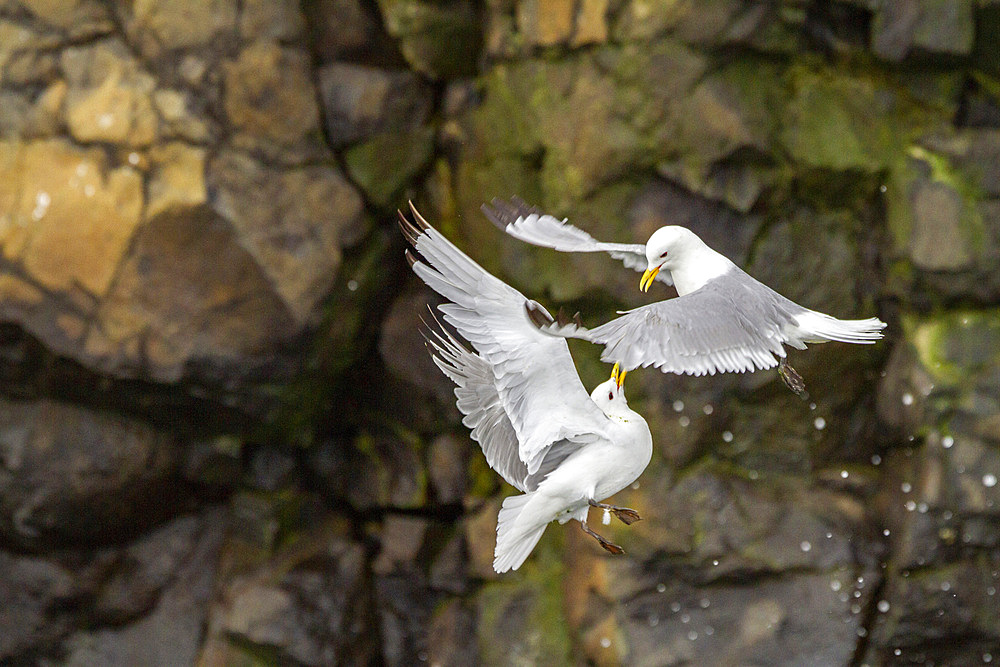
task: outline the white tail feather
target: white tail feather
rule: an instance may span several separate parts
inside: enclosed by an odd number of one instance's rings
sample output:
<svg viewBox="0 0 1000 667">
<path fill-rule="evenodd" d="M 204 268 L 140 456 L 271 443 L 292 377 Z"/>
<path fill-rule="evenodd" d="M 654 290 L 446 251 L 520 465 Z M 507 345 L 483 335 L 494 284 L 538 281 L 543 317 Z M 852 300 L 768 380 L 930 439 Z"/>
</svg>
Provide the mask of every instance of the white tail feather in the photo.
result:
<svg viewBox="0 0 1000 667">
<path fill-rule="evenodd" d="M 527 558 L 543 534 L 547 524 L 540 525 L 518 521 L 522 511 L 533 495 L 531 493 L 506 497 L 498 516 L 497 541 L 493 566 L 496 572 L 501 573 L 510 570 L 517 570 Z"/>
<path fill-rule="evenodd" d="M 815 342 L 836 341 L 850 343 L 871 344 L 883 337 L 882 331 L 887 325 L 877 318 L 871 318 L 860 320 L 841 320 L 819 312 L 809 311 L 795 317 L 800 329 L 799 336 L 803 342 Z"/>
</svg>

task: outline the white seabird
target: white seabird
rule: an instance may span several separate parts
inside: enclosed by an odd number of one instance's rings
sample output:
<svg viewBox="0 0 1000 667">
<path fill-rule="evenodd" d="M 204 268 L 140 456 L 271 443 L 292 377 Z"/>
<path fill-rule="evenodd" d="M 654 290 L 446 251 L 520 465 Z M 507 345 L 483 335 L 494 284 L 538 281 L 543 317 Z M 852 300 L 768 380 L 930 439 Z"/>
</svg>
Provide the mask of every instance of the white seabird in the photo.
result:
<svg viewBox="0 0 1000 667">
<path fill-rule="evenodd" d="M 750 371 L 777 366 L 782 379 L 796 394 L 804 392 L 804 382 L 787 362 L 784 345 L 805 350 L 806 344 L 833 341 L 870 344 L 881 338 L 885 323 L 876 318 L 843 320 L 800 306 L 745 273 L 729 259 L 707 246 L 696 234 L 681 226 L 664 226 L 653 233 L 645 245 L 601 243 L 585 232 L 513 197 L 511 203 L 496 199 L 482 210 L 492 222 L 512 236 L 528 243 L 567 252 L 606 252 L 623 261 L 626 267 L 644 271 L 639 288 L 646 292 L 655 279 L 674 285 L 679 297 L 636 308 L 592 330 L 568 321 L 554 322 L 548 314 L 531 306 L 529 310 L 533 321 L 546 332 L 565 337 L 578 338 L 603 345 L 602 361 L 620 363 L 626 371 L 652 365 L 665 372 L 699 375 Z"/>
<path fill-rule="evenodd" d="M 413 223 L 400 213 L 400 228 L 421 258 L 406 253 L 414 272 L 431 288 L 451 302 L 438 306 L 445 320 L 477 350 L 471 352 L 445 330 L 427 337 L 435 363 L 456 385 L 457 405 L 491 467 L 523 494 L 506 497 L 499 512 L 494 567 L 498 573 L 517 569 L 529 555 L 550 521 L 578 520 L 583 530 L 614 555 L 624 550 L 593 531 L 586 523 L 590 506 L 601 508 L 629 524 L 641 518 L 635 510 L 599 503 L 634 482 L 649 463 L 652 450 L 651 434 L 644 418 L 628 407 L 622 386 L 625 374 L 616 365 L 610 378 L 588 394 L 580 380 L 565 340 L 542 333 L 527 318 L 525 296 L 484 270 L 425 221 L 411 204 Z"/>
</svg>

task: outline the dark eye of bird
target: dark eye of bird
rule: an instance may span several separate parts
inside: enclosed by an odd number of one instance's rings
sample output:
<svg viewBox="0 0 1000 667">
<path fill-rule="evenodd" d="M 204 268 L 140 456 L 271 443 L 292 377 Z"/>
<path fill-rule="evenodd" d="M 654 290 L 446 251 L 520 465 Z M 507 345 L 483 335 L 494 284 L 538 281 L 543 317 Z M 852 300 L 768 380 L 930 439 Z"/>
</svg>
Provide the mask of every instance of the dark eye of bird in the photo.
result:
<svg viewBox="0 0 1000 667">
<path fill-rule="evenodd" d="M 611 392 L 610 391 L 608 396 L 609 400 L 613 400 L 613 393 Z"/>
<path fill-rule="evenodd" d="M 660 256 L 660 258 L 664 258 L 667 256 L 668 252 L 669 251 L 664 251 Z"/>
</svg>

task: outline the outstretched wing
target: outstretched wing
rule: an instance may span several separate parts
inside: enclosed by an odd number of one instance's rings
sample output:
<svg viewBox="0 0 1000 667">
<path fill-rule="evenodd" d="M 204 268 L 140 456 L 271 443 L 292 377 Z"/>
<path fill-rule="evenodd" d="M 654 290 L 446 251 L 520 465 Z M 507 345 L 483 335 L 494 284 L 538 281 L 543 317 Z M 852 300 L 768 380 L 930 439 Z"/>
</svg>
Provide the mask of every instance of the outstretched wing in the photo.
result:
<svg viewBox="0 0 1000 667">
<path fill-rule="evenodd" d="M 782 344 L 790 342 L 788 333 L 795 324 L 795 319 L 804 309 L 737 270 L 711 281 L 700 289 L 683 296 L 654 303 L 632 310 L 599 327 L 587 329 L 570 322 L 554 322 L 535 310 L 530 313 L 532 319 L 543 331 L 560 336 L 584 339 L 605 346 L 601 359 L 610 362 L 619 362 L 626 370 L 653 365 L 665 372 L 697 375 L 714 374 L 718 372 L 741 372 L 774 367 L 786 355 Z"/>
<path fill-rule="evenodd" d="M 528 321 L 525 309 L 528 300 L 516 290 L 487 272 L 424 220 L 410 204 L 416 222 L 410 222 L 400 212 L 400 221 L 404 234 L 424 261 L 408 254 L 413 270 L 426 284 L 451 302 L 439 306 L 445 320 L 470 342 L 491 370 L 500 403 L 517 437 L 519 457 L 530 474 L 538 472 L 552 444 L 565 440 L 584 442 L 607 429 L 607 417 L 594 403 L 580 381 L 565 340 L 545 335 Z"/>
<path fill-rule="evenodd" d="M 481 208 L 488 219 L 508 234 L 524 242 L 565 252 L 605 252 L 622 261 L 626 267 L 641 272 L 646 270 L 645 246 L 641 244 L 624 244 L 599 242 L 584 231 L 568 223 L 565 219 L 561 221 L 528 204 L 515 195 L 509 202 L 494 198 L 489 205 L 484 204 Z M 669 271 L 661 271 L 655 279 L 673 285 Z"/>
<path fill-rule="evenodd" d="M 481 357 L 466 348 L 438 323 L 437 330 L 431 327 L 425 337 L 432 352 L 432 358 L 439 369 L 456 384 L 457 406 L 464 416 L 463 424 L 471 430 L 471 438 L 480 445 L 488 464 L 510 484 L 522 492 L 534 491 L 543 478 L 582 444 L 579 440 L 564 439 L 554 443 L 546 451 L 539 468 L 535 473 L 529 473 L 527 465 L 520 459 L 517 435 L 503 406 L 495 382 L 491 366 Z"/>
</svg>

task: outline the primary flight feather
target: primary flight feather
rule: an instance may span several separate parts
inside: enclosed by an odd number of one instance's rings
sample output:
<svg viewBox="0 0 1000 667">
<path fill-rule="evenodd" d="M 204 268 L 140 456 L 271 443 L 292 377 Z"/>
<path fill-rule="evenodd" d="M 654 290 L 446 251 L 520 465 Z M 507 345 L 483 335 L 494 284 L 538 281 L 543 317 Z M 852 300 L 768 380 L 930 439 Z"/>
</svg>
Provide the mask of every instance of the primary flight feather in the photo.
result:
<svg viewBox="0 0 1000 667">
<path fill-rule="evenodd" d="M 575 520 L 609 552 L 621 553 L 623 549 L 597 534 L 586 524 L 590 506 L 606 509 L 628 524 L 640 518 L 634 510 L 599 503 L 632 483 L 648 465 L 653 446 L 646 420 L 628 407 L 622 384 L 625 374 L 615 367 L 610 378 L 588 395 L 580 380 L 565 340 L 539 331 L 528 319 L 526 305 L 544 313 L 544 309 L 487 272 L 427 223 L 411 204 L 412 221 L 400 213 L 400 227 L 418 256 L 406 252 L 413 270 L 425 283 L 449 302 L 438 306 L 444 318 L 476 351 L 470 351 L 443 328 L 427 336 L 435 363 L 456 385 L 457 405 L 491 467 L 523 494 L 506 497 L 499 513 L 494 567 L 498 573 L 516 569 L 524 562 L 550 522 Z"/>
</svg>

